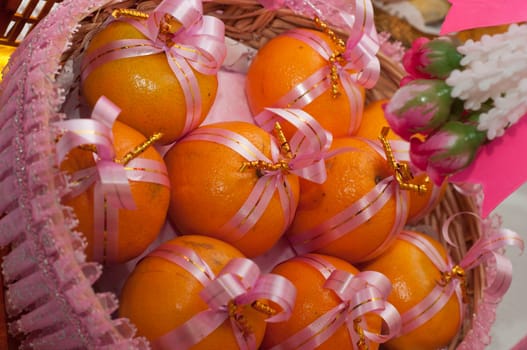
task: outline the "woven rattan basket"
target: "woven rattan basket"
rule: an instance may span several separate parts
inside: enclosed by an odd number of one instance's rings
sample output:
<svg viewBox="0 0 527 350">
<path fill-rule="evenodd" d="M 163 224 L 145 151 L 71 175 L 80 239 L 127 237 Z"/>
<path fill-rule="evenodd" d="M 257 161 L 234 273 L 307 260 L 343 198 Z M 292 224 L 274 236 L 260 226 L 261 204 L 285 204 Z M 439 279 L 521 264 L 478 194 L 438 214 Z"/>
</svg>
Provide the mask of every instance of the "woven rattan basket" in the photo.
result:
<svg viewBox="0 0 527 350">
<path fill-rule="evenodd" d="M 144 348 L 146 344 L 143 339 L 134 338 L 134 328 L 126 320 L 114 319 L 109 315 L 114 311 L 113 298 L 102 290 L 96 290 L 90 287 L 99 274 L 100 265 L 85 261 L 79 252 L 81 240 L 74 231 L 75 217 L 58 203 L 65 186 L 65 179 L 53 165 L 55 136 L 49 124 L 64 117 L 60 112 L 64 94 L 58 87 L 64 84 L 64 70 L 75 69 L 63 65 L 73 55 L 80 55 L 88 40 L 110 14 L 114 7 L 137 7 L 136 1 L 121 1 L 95 0 L 89 1 L 69 0 L 62 3 L 36 26 L 14 54 L 1 84 L 0 131 L 0 155 L 5 164 L 0 172 L 0 193 L 4 198 L 0 209 L 4 213 L 0 222 L 0 245 L 8 250 L 4 260 L 3 271 L 7 264 L 21 264 L 16 274 L 4 274 L 5 307 L 10 335 L 0 339 L 2 349 L 21 347 L 45 349 L 96 348 L 100 349 L 131 348 Z M 220 17 L 226 25 L 226 36 L 257 49 L 270 38 L 292 27 L 315 27 L 313 19 L 286 9 L 271 11 L 265 9 L 255 0 L 217 0 L 204 3 L 204 12 Z M 475 197 L 450 186 L 439 206 L 422 220 L 422 224 L 432 225 L 438 231 L 447 218 L 458 212 L 478 212 Z M 380 81 L 368 93 L 368 100 L 374 100 L 392 95 L 403 75 L 402 67 L 388 56 L 378 53 L 382 69 Z M 480 222 L 470 215 L 451 224 L 451 235 L 457 244 L 456 249 L 449 246 L 453 259 L 458 260 L 481 234 Z M 471 328 L 472 316 L 477 310 L 484 286 L 483 268 L 477 268 L 469 272 L 468 280 L 470 300 L 464 324 L 449 348 L 455 348 Z M 31 317 L 25 315 L 54 300 L 53 320 L 48 320 L 41 329 L 28 330 L 27 334 L 16 334 L 15 326 Z M 28 295 L 13 295 L 13 286 L 23 284 L 42 286 L 28 291 Z M 13 300 L 26 298 L 35 302 L 16 308 L 11 307 Z M 81 300 L 71 298 L 70 288 L 82 286 Z M 156 4 L 148 1 L 139 3 L 140 9 L 151 8 Z M 74 76 L 69 83 L 73 86 L 78 83 L 78 76 Z M 77 337 L 64 337 L 65 329 Z M 27 281 L 34 277 L 36 282 Z M 16 214 L 17 220 L 10 219 Z"/>
</svg>

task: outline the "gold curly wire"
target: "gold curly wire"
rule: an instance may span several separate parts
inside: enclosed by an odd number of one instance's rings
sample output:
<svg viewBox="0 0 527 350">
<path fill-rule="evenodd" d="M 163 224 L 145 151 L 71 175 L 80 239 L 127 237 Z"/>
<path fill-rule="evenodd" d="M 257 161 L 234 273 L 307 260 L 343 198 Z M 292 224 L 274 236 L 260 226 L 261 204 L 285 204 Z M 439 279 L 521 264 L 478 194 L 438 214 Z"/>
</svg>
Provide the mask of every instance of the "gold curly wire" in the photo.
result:
<svg viewBox="0 0 527 350">
<path fill-rule="evenodd" d="M 161 133 L 155 133 L 142 143 L 134 148 L 134 149 L 126 153 L 123 157 L 119 159 L 115 159 L 115 162 L 119 164 L 125 165 L 145 151 L 149 147 L 161 138 L 164 135 Z"/>
<path fill-rule="evenodd" d="M 172 16 L 168 14 L 165 14 L 159 24 L 159 33 L 161 38 L 165 41 L 168 46 L 172 46 L 176 44 L 172 40 L 172 35 L 176 33 L 181 26 L 179 22 Z M 112 11 L 112 17 L 117 18 L 123 17 L 127 17 L 137 19 L 149 19 L 149 14 L 140 10 L 124 8 L 119 8 Z"/>
<path fill-rule="evenodd" d="M 362 318 L 359 317 L 353 320 L 353 327 L 354 331 L 358 334 L 359 338 L 359 339 L 356 344 L 358 350 L 369 350 L 369 348 L 367 344 L 364 331 L 360 324 L 362 322 Z"/>
<path fill-rule="evenodd" d="M 111 16 L 115 18 L 126 17 L 137 19 L 148 19 L 149 15 L 148 13 L 134 9 L 123 8 L 113 9 Z"/>
<path fill-rule="evenodd" d="M 281 153 L 285 155 L 288 159 L 290 159 L 294 158 L 290 145 L 286 138 L 282 128 L 279 122 L 276 122 L 275 125 L 274 129 L 277 135 L 277 137 L 280 143 L 280 147 Z"/>
<path fill-rule="evenodd" d="M 315 16 L 314 21 L 317 26 L 318 27 L 326 34 L 330 37 L 330 39 L 340 48 L 338 49 L 344 50 L 346 45 L 343 39 L 339 38 L 335 32 L 324 22 L 317 16 Z"/>
<path fill-rule="evenodd" d="M 290 169 L 289 160 L 295 157 L 292 153 L 290 145 L 285 136 L 282 128 L 279 122 L 276 122 L 274 130 L 280 143 L 280 149 L 281 153 L 287 158 L 285 159 L 281 159 L 275 163 L 268 162 L 260 160 L 246 161 L 243 162 L 239 170 L 240 172 L 244 172 L 248 169 L 252 169 L 268 171 L 274 171 L 281 170 L 287 173 Z"/>
<path fill-rule="evenodd" d="M 450 271 L 445 271 L 441 272 L 441 279 L 437 282 L 440 286 L 444 287 L 453 280 L 457 278 L 460 282 L 460 284 L 462 295 L 462 299 L 463 303 L 468 303 L 468 294 L 466 277 L 466 273 L 464 269 L 459 265 L 454 265 Z"/>
<path fill-rule="evenodd" d="M 231 319 L 233 319 L 238 327 L 242 332 L 245 335 L 252 333 L 252 328 L 247 318 L 242 312 L 241 308 L 235 302 L 231 300 L 228 304 L 228 314 Z"/>
<path fill-rule="evenodd" d="M 243 306 L 237 305 L 232 299 L 227 305 L 229 317 L 233 319 L 237 325 L 244 335 L 247 335 L 253 332 L 249 319 L 243 314 Z M 257 300 L 251 303 L 251 307 L 257 311 L 262 313 L 268 316 L 274 316 L 277 312 L 274 308 L 258 300 Z"/>
<path fill-rule="evenodd" d="M 343 39 L 339 38 L 335 32 L 324 22 L 317 16 L 315 16 L 314 21 L 317 27 L 321 29 L 324 33 L 328 35 L 332 42 L 334 42 L 337 46 L 337 50 L 333 52 L 329 59 L 330 70 L 331 90 L 332 97 L 335 98 L 339 97 L 342 94 L 339 90 L 339 86 L 338 65 L 344 61 L 343 54 L 345 48 L 345 43 Z"/>
<path fill-rule="evenodd" d="M 390 128 L 388 127 L 383 127 L 379 136 L 379 139 L 383 147 L 386 157 L 388 163 L 390 167 L 394 172 L 395 178 L 399 185 L 401 189 L 406 190 L 414 191 L 420 194 L 425 194 L 428 190 L 428 186 L 427 186 L 430 181 L 428 175 L 421 184 L 416 184 L 409 182 L 414 179 L 413 175 L 409 167 L 408 163 L 404 162 L 397 162 L 393 154 L 393 151 L 389 142 L 387 138 Z"/>
<path fill-rule="evenodd" d="M 276 309 L 275 309 L 269 305 L 266 304 L 258 300 L 255 300 L 251 305 L 252 308 L 268 316 L 273 316 L 277 314 L 277 313 Z"/>
</svg>

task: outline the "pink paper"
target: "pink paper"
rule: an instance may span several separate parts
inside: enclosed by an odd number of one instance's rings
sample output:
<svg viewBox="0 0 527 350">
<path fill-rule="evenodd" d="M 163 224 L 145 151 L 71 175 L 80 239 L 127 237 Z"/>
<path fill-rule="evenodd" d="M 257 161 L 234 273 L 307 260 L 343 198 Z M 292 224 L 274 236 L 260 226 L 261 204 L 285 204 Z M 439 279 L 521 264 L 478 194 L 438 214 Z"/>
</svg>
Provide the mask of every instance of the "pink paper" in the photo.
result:
<svg viewBox="0 0 527 350">
<path fill-rule="evenodd" d="M 489 0 L 448 0 L 452 5 L 443 23 L 440 34 L 446 34 L 463 30 L 475 28 L 501 25 L 521 22 L 527 20 L 527 1 L 523 0 L 509 0 L 505 1 Z"/>
<path fill-rule="evenodd" d="M 242 121 L 254 123 L 248 104 L 245 93 L 246 76 L 244 74 L 222 70 L 217 72 L 218 82 L 218 89 L 216 99 L 207 117 L 202 125 L 228 120 L 231 121 Z"/>
<path fill-rule="evenodd" d="M 527 149 L 527 117 L 523 116 L 517 124 L 515 124 L 507 130 L 504 136 L 496 139 L 484 147 L 478 154 L 472 165 L 466 169 L 450 178 L 452 182 L 466 182 L 474 184 L 479 184 L 483 185 L 484 197 L 481 216 L 485 217 L 504 200 L 524 183 L 527 182 L 527 162 L 525 162 L 525 152 Z"/>
</svg>

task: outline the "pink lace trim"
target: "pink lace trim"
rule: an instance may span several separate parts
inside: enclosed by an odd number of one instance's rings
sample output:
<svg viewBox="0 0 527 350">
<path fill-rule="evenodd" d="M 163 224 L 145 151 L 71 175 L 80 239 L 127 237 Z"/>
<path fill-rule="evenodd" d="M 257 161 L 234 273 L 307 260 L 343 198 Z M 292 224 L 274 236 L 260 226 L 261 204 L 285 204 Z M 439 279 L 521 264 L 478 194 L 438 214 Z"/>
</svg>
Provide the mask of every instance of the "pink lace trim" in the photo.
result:
<svg viewBox="0 0 527 350">
<path fill-rule="evenodd" d="M 99 264 L 86 261 L 83 252 L 85 243 L 79 234 L 74 231 L 76 220 L 71 210 L 60 205 L 59 200 L 68 190 L 66 178 L 53 165 L 56 161 L 54 142 L 54 131 L 49 124 L 66 117 L 58 112 L 65 99 L 61 84 L 57 80 L 62 54 L 69 45 L 70 34 L 76 29 L 78 22 L 109 0 L 70 0 L 64 2 L 32 31 L 13 55 L 4 77 L 0 99 L 0 159 L 5 165 L 0 172 L 0 211 L 6 214 L 0 219 L 0 246 L 11 246 L 11 251 L 4 258 L 2 268 L 6 286 L 6 311 L 12 322 L 8 325 L 11 335 L 24 335 L 19 349 L 69 349 L 73 348 L 100 349 L 149 349 L 149 343 L 144 338 L 134 338 L 136 329 L 127 319 L 112 319 L 111 315 L 118 307 L 116 296 L 110 293 L 96 293 L 91 287 L 103 270 Z"/>
</svg>

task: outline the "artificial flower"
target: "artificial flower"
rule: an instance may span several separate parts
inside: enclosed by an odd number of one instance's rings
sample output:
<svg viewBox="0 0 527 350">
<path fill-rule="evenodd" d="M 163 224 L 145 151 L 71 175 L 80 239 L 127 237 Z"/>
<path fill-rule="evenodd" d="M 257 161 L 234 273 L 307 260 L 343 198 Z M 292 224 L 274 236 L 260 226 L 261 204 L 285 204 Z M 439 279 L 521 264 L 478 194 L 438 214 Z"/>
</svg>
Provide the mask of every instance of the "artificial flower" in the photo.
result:
<svg viewBox="0 0 527 350">
<path fill-rule="evenodd" d="M 439 185 L 447 177 L 465 168 L 471 164 L 479 148 L 486 140 L 485 133 L 478 130 L 476 125 L 472 123 L 465 123 L 458 121 L 449 121 L 442 126 L 439 130 L 427 137 L 424 141 L 416 137 L 410 139 L 410 158 L 413 165 L 426 172 L 435 183 Z"/>
<path fill-rule="evenodd" d="M 481 109 L 482 105 L 490 103 L 491 108 L 483 114 L 479 120 L 478 130 L 486 131 L 489 141 L 505 134 L 507 128 L 518 122 L 527 112 L 527 101 L 525 97 L 527 93 L 527 47 L 524 39 L 527 35 L 527 24 L 521 25 L 511 25 L 506 33 L 483 37 L 480 41 L 469 40 L 457 49 L 463 56 L 461 63 L 462 69 L 454 70 L 446 80 L 447 84 L 452 87 L 452 96 L 463 101 L 465 109 L 475 111 Z"/>
<path fill-rule="evenodd" d="M 420 79 L 413 81 L 397 90 L 385 107 L 385 116 L 392 130 L 401 137 L 406 140 L 410 140 L 411 136 L 417 133 L 428 135 L 447 121 L 450 117 L 453 100 L 450 95 L 451 89 L 443 80 L 432 80 Z"/>
<path fill-rule="evenodd" d="M 436 78 L 443 79 L 447 78 L 452 71 L 461 67 L 460 63 L 463 56 L 457 50 L 457 48 L 453 41 L 445 37 L 442 37 L 431 40 L 424 38 L 419 38 L 414 41 L 411 48 L 407 50 L 403 58 L 403 64 L 406 71 L 414 78 L 419 79 L 419 78 L 430 79 Z"/>
</svg>

